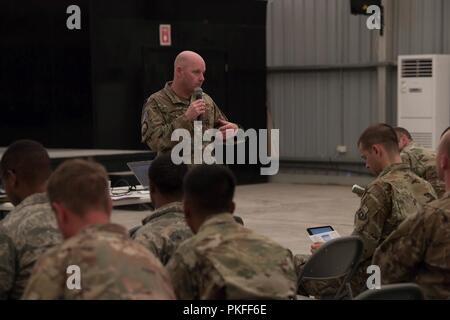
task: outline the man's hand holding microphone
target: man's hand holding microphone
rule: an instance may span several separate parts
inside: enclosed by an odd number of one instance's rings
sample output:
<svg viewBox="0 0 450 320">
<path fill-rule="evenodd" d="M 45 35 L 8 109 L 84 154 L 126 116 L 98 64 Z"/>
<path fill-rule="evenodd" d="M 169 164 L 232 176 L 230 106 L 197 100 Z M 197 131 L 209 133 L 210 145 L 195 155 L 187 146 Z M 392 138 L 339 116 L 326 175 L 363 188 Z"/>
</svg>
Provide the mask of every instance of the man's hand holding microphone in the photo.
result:
<svg viewBox="0 0 450 320">
<path fill-rule="evenodd" d="M 191 121 L 196 120 L 202 121 L 203 119 L 203 115 L 205 114 L 206 110 L 206 105 L 202 97 L 203 93 L 202 89 L 200 88 L 195 88 L 194 93 L 194 99 L 195 99 L 189 106 L 185 113 L 186 118 Z"/>
<path fill-rule="evenodd" d="M 199 121 L 203 121 L 205 116 L 206 110 L 206 105 L 203 99 L 203 92 L 201 88 L 195 88 L 194 93 L 194 100 L 189 106 L 185 113 L 186 118 L 191 121 L 197 120 Z M 220 133 L 220 137 L 224 140 L 235 136 L 238 127 L 236 124 L 232 123 L 221 118 L 218 122 L 220 126 L 218 129 Z"/>
</svg>

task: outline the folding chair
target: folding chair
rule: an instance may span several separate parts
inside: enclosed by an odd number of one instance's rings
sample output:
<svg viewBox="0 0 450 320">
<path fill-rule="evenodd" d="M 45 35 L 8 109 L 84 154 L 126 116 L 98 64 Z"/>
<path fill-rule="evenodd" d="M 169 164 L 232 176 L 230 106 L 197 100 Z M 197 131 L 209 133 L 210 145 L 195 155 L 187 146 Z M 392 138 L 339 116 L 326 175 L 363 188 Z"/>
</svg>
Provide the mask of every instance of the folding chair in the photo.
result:
<svg viewBox="0 0 450 320">
<path fill-rule="evenodd" d="M 338 289 L 334 295 L 329 298 L 334 299 L 353 298 L 350 285 L 350 281 L 357 268 L 363 253 L 363 242 L 358 236 L 350 236 L 348 237 L 342 237 L 328 241 L 319 248 L 310 258 L 305 264 L 299 275 L 298 282 L 298 288 L 302 281 L 330 281 L 342 279 Z"/>
<path fill-rule="evenodd" d="M 413 283 L 402 283 L 400 284 L 394 284 L 382 286 L 381 289 L 377 289 L 367 290 L 357 296 L 354 300 L 424 300 L 424 295 L 422 291 L 419 286 Z"/>
</svg>

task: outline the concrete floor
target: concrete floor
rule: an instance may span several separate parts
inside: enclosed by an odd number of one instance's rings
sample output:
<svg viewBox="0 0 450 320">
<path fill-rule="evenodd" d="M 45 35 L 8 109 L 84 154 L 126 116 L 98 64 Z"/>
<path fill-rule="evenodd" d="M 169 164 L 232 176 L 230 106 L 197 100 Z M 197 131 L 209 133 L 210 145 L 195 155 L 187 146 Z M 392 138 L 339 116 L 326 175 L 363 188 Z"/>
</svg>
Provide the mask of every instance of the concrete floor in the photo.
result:
<svg viewBox="0 0 450 320">
<path fill-rule="evenodd" d="M 324 225 L 332 225 L 340 235 L 349 235 L 353 229 L 353 216 L 359 205 L 359 198 L 351 192 L 351 187 L 345 186 L 313 185 L 278 183 L 268 183 L 264 184 L 237 186 L 235 199 L 236 205 L 236 214 L 243 218 L 245 226 L 271 238 L 282 245 L 290 249 L 295 253 L 309 253 L 311 242 L 305 228 Z M 129 228 L 138 224 L 149 212 L 137 211 L 133 212 L 129 211 L 114 210 L 112 220 Z"/>
</svg>

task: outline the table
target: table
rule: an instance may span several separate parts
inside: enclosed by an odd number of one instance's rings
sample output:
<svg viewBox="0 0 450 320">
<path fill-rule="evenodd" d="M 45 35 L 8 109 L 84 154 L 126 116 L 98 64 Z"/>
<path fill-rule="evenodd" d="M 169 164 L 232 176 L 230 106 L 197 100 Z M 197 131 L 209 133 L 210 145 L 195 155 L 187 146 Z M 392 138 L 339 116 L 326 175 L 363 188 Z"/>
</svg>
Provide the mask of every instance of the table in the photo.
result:
<svg viewBox="0 0 450 320">
<path fill-rule="evenodd" d="M 113 188 L 113 193 L 111 197 L 113 201 L 113 207 L 118 207 L 135 205 L 146 204 L 151 205 L 150 195 L 148 190 L 143 190 L 141 186 L 137 186 L 137 191 L 132 191 L 128 192 L 129 187 L 121 187 Z M 9 202 L 0 203 L 0 219 L 2 218 L 1 213 L 6 213 L 12 210 L 15 207 Z M 113 195 L 116 194 L 117 196 Z"/>
</svg>

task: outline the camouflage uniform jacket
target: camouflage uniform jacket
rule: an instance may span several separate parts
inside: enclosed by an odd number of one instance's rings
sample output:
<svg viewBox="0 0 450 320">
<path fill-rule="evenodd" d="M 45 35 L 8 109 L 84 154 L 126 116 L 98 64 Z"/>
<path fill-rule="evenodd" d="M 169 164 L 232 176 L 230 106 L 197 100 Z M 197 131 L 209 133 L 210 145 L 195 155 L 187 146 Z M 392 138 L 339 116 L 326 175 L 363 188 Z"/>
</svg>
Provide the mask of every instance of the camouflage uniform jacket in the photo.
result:
<svg viewBox="0 0 450 320">
<path fill-rule="evenodd" d="M 174 202 L 161 207 L 156 210 L 142 221 L 143 226 L 139 228 L 133 236 L 134 239 L 152 252 L 165 265 L 173 254 L 180 243 L 189 238 L 193 235 L 191 230 L 187 225 L 185 221 L 183 210 L 181 202 Z"/>
<path fill-rule="evenodd" d="M 174 295 L 169 276 L 157 258 L 152 255 L 148 250 L 129 238 L 126 230 L 121 226 L 114 224 L 99 224 L 88 226 L 75 236 L 68 239 L 62 244 L 50 250 L 38 260 L 36 264 L 23 297 L 25 299 L 148 299 L 173 299 Z M 79 287 L 75 286 L 77 273 L 70 269 L 79 268 Z"/>
<path fill-rule="evenodd" d="M 171 141 L 172 132 L 176 129 L 187 129 L 193 138 L 194 126 L 194 121 L 188 120 L 184 114 L 191 103 L 194 99 L 192 96 L 190 100 L 179 98 L 172 89 L 171 82 L 167 82 L 163 89 L 151 95 L 143 107 L 141 121 L 141 142 L 147 144 L 151 150 L 159 153 L 170 151 L 179 141 Z M 203 117 L 203 131 L 209 129 L 218 127 L 218 119 L 228 120 L 209 95 L 203 93 L 203 98 L 206 105 L 206 111 Z"/>
<path fill-rule="evenodd" d="M 57 226 L 56 219 L 45 193 L 40 193 L 29 196 L 25 199 L 8 214 L 0 223 L 0 299 L 19 299 L 21 296 L 28 280 L 34 264 L 39 257 L 48 249 L 62 242 L 62 238 Z"/>
<path fill-rule="evenodd" d="M 229 213 L 223 213 L 208 218 L 199 229 L 198 233 L 180 245 L 167 265 L 178 298 L 183 299 L 287 299 L 295 297 L 296 289 L 296 276 L 291 252 L 265 237 L 258 235 L 237 223 Z"/>
<path fill-rule="evenodd" d="M 356 292 L 363 289 L 365 285 L 365 280 L 368 276 L 366 270 L 372 259 L 373 254 L 378 246 L 393 232 L 404 219 L 414 214 L 425 204 L 436 199 L 436 195 L 430 184 L 413 173 L 410 169 L 407 164 L 394 164 L 385 168 L 373 182 L 369 184 L 361 199 L 361 204 L 359 209 L 355 215 L 355 224 L 353 235 L 357 235 L 363 240 L 364 246 L 363 261 L 358 271 L 355 275 L 353 281 L 354 288 Z"/>
<path fill-rule="evenodd" d="M 446 193 L 442 198 L 424 206 L 423 210 L 403 222 L 374 253 L 373 264 L 380 266 L 382 283 L 416 282 L 422 289 L 426 297 L 432 299 L 450 299 L 450 193 Z"/>
<path fill-rule="evenodd" d="M 439 199 L 445 192 L 445 185 L 443 181 L 439 179 L 436 166 L 436 154 L 431 150 L 426 149 L 420 146 L 413 141 L 402 150 L 401 155 L 403 162 L 408 164 L 413 172 L 420 177 L 424 179 L 430 183 L 434 189 Z"/>
</svg>

